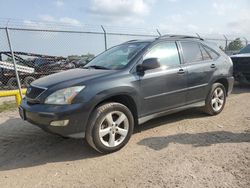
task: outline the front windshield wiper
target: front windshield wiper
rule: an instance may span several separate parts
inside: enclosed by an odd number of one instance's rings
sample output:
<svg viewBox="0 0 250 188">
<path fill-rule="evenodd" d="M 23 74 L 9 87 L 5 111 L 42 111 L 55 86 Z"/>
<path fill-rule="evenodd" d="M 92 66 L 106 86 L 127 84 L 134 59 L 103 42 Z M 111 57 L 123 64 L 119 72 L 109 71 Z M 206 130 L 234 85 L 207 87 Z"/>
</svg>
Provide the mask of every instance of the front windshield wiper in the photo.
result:
<svg viewBox="0 0 250 188">
<path fill-rule="evenodd" d="M 109 68 L 102 66 L 97 65 L 93 65 L 89 66 L 83 67 L 88 69 L 91 68 L 98 69 L 102 69 L 109 70 Z"/>
</svg>

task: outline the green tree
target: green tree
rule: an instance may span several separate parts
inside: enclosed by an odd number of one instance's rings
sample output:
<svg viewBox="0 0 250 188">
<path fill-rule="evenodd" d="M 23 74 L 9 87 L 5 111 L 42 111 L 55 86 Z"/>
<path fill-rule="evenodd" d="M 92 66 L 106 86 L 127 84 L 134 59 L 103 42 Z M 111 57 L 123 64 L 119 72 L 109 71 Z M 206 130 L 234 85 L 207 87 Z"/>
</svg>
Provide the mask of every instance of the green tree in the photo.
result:
<svg viewBox="0 0 250 188">
<path fill-rule="evenodd" d="M 81 55 L 81 56 L 84 60 L 88 60 L 88 61 L 92 60 L 95 56 L 96 55 L 88 53 L 84 55 Z"/>
<path fill-rule="evenodd" d="M 237 51 L 244 47 L 244 46 L 240 38 L 236 38 L 236 39 L 230 42 L 227 48 L 227 50 L 233 51 Z"/>
</svg>

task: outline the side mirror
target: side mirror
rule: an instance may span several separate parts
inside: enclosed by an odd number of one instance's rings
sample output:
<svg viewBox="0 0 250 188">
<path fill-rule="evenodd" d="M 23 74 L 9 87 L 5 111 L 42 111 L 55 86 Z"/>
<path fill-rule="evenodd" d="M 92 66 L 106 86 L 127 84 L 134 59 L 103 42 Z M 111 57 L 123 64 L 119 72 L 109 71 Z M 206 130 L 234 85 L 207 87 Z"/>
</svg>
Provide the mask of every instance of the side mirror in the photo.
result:
<svg viewBox="0 0 250 188">
<path fill-rule="evenodd" d="M 138 65 L 137 64 L 136 70 L 139 75 L 142 76 L 144 75 L 144 71 L 158 68 L 160 67 L 160 63 L 158 62 L 158 58 L 148 58 L 150 59 L 145 59 L 142 64 Z"/>
</svg>

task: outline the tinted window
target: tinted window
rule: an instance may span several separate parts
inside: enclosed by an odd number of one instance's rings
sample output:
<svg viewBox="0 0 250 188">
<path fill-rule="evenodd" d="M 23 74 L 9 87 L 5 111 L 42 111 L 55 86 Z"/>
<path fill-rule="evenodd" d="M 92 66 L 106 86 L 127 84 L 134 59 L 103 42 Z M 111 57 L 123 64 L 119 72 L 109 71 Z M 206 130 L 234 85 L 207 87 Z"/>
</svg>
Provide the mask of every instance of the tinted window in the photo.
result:
<svg viewBox="0 0 250 188">
<path fill-rule="evenodd" d="M 205 50 L 209 53 L 212 59 L 215 59 L 219 57 L 219 56 L 216 52 L 209 48 L 205 46 L 204 45 Z"/>
<path fill-rule="evenodd" d="M 200 48 L 198 43 L 194 42 L 181 42 L 183 52 L 184 60 L 185 63 L 190 63 L 194 62 L 201 61 L 203 60 Z"/>
<path fill-rule="evenodd" d="M 239 54 L 240 52 L 240 54 L 245 53 L 250 53 L 250 44 L 247 45 L 247 46 L 240 50 Z"/>
<path fill-rule="evenodd" d="M 202 54 L 203 60 L 211 60 L 212 59 L 210 55 L 205 49 L 204 47 L 200 45 L 200 47 Z"/>
<path fill-rule="evenodd" d="M 175 42 L 162 42 L 164 43 L 160 43 L 155 46 L 149 51 L 144 58 L 145 61 L 145 59 L 154 58 L 158 58 L 159 62 L 161 65 L 162 66 L 171 67 L 180 65 L 179 55 L 178 52 Z"/>
</svg>

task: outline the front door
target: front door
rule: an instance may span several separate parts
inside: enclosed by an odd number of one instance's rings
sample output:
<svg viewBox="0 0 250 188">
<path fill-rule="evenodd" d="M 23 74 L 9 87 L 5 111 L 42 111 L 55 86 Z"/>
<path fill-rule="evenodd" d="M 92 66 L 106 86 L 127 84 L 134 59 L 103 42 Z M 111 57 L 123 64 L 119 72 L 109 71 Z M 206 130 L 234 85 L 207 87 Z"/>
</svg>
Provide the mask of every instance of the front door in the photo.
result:
<svg viewBox="0 0 250 188">
<path fill-rule="evenodd" d="M 142 105 L 141 114 L 143 116 L 159 112 L 180 106 L 185 105 L 186 101 L 187 73 L 185 69 L 181 65 L 178 51 L 177 46 L 175 42 L 160 42 L 151 48 L 148 53 L 144 56 L 143 60 L 150 58 L 157 58 L 161 66 L 160 68 L 145 71 L 145 75 L 140 77 L 140 92 L 142 101 L 141 102 Z"/>
</svg>

